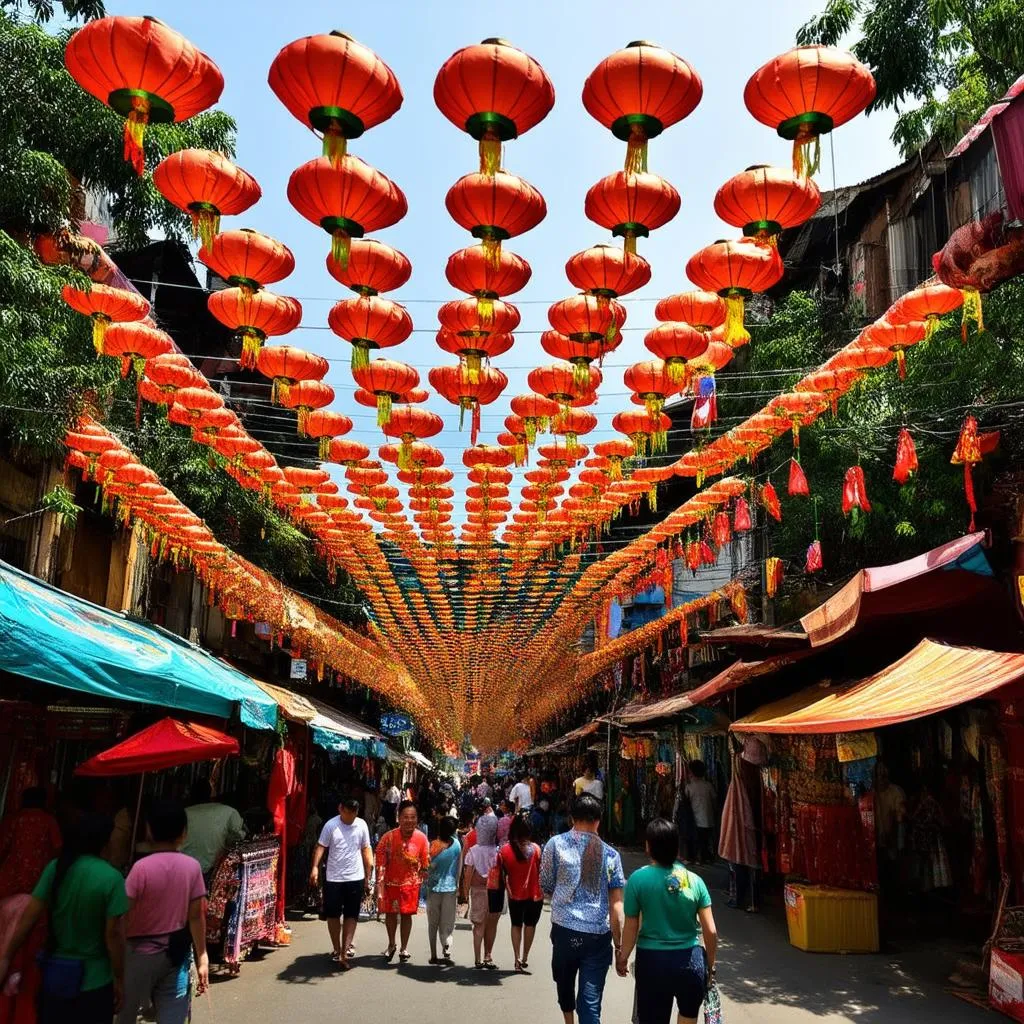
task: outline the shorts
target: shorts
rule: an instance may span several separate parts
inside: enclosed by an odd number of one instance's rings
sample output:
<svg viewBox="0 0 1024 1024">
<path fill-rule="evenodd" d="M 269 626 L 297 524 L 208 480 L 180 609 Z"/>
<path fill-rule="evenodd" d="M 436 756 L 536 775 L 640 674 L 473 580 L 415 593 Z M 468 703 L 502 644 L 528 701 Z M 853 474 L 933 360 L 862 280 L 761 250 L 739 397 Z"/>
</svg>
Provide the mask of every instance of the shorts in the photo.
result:
<svg viewBox="0 0 1024 1024">
<path fill-rule="evenodd" d="M 677 1004 L 679 1015 L 685 1018 L 697 1018 L 705 997 L 707 984 L 706 954 L 700 945 L 687 949 L 663 950 L 637 949 L 635 965 L 637 1022 L 641 1024 L 671 1024 L 673 1002 Z"/>
<path fill-rule="evenodd" d="M 401 886 L 385 884 L 383 891 L 383 903 L 378 905 L 378 913 L 395 914 L 406 916 L 413 916 L 418 913 L 420 888 L 419 884 Z"/>
<path fill-rule="evenodd" d="M 488 911 L 492 914 L 502 914 L 504 910 L 505 900 L 505 888 L 503 884 L 499 889 L 487 889 L 488 899 Z"/>
<path fill-rule="evenodd" d="M 509 898 L 509 913 L 512 927 L 536 927 L 540 919 L 543 907 L 543 901 L 523 900 L 516 900 Z"/>
<path fill-rule="evenodd" d="M 349 919 L 358 918 L 363 898 L 365 885 L 363 880 L 335 882 L 324 881 L 322 904 L 320 919 L 325 920 L 341 918 Z"/>
<path fill-rule="evenodd" d="M 475 925 L 484 923 L 487 917 L 489 910 L 489 891 L 480 886 L 471 888 L 470 893 L 470 906 L 469 921 Z"/>
</svg>

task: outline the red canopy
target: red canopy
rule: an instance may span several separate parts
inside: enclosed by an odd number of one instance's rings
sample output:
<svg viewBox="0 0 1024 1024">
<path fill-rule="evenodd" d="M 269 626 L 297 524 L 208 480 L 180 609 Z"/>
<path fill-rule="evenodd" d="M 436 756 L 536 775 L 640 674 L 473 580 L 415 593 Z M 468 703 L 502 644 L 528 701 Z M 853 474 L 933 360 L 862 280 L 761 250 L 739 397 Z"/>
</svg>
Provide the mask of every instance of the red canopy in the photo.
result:
<svg viewBox="0 0 1024 1024">
<path fill-rule="evenodd" d="M 206 760 L 212 760 L 240 753 L 238 741 L 215 729 L 199 724 L 178 721 L 168 717 L 89 759 L 77 768 L 75 774 L 87 776 L 114 776 L 138 774 Z"/>
</svg>

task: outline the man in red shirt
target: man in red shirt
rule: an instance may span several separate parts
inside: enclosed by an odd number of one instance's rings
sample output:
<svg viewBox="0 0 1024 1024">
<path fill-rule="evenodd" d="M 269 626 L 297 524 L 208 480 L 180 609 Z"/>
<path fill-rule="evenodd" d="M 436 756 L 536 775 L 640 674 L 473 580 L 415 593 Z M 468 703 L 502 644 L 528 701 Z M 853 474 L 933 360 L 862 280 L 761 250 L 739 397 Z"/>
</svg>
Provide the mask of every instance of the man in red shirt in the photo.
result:
<svg viewBox="0 0 1024 1024">
<path fill-rule="evenodd" d="M 417 829 L 418 815 L 415 803 L 407 800 L 398 805 L 398 828 L 387 832 L 381 839 L 376 850 L 378 907 L 384 909 L 389 948 L 384 953 L 389 962 L 396 953 L 396 932 L 400 924 L 401 946 L 398 959 L 403 962 L 409 960 L 408 943 L 411 934 L 412 920 L 418 909 L 420 887 L 426 876 L 429 863 L 429 845 L 426 835 Z"/>
</svg>

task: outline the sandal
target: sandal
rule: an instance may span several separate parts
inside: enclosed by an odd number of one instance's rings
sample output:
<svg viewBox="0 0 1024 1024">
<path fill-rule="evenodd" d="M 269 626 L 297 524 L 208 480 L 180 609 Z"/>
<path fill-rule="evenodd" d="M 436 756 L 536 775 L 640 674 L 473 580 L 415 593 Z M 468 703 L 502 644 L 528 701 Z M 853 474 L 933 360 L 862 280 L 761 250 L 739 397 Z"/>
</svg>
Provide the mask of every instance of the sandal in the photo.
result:
<svg viewBox="0 0 1024 1024">
<path fill-rule="evenodd" d="M 524 958 L 520 965 L 524 973 L 528 971 L 528 963 Z"/>
<path fill-rule="evenodd" d="M 411 958 L 411 954 L 407 951 L 404 950 L 399 953 L 399 958 L 400 962 L 408 962 Z"/>
<path fill-rule="evenodd" d="M 488 970 L 498 970 L 498 966 L 492 960 L 488 959 L 483 962 L 484 968 Z"/>
<path fill-rule="evenodd" d="M 523 973 L 523 965 L 519 959 L 515 959 L 515 965 L 514 969 L 516 973 Z"/>
<path fill-rule="evenodd" d="M 397 951 L 397 946 L 390 946 L 381 954 L 385 957 L 386 961 L 390 963 L 393 959 Z"/>
<path fill-rule="evenodd" d="M 485 964 L 478 960 L 475 964 L 475 970 L 482 970 L 485 968 Z"/>
</svg>

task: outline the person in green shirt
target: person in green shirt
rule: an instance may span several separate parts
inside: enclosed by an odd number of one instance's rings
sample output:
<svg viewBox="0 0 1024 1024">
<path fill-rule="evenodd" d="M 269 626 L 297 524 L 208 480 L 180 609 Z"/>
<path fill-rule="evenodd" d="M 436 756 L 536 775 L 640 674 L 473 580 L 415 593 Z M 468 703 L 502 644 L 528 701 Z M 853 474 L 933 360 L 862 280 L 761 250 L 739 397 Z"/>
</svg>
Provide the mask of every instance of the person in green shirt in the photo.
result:
<svg viewBox="0 0 1024 1024">
<path fill-rule="evenodd" d="M 718 939 L 708 890 L 703 880 L 677 861 L 679 838 L 676 824 L 661 818 L 651 821 L 646 830 L 646 850 L 653 863 L 634 872 L 627 881 L 624 898 L 625 926 L 616 965 L 619 976 L 628 976 L 628 959 L 636 947 L 635 967 L 637 1024 L 670 1024 L 674 1002 L 678 1005 L 678 1024 L 695 1024 L 714 970 Z M 703 937 L 703 948 L 698 941 L 698 931 Z"/>
<path fill-rule="evenodd" d="M 125 939 L 123 917 L 130 908 L 122 875 L 102 857 L 113 832 L 113 819 L 103 814 L 85 813 L 68 828 L 60 856 L 46 866 L 6 948 L 0 954 L 0 983 L 7 976 L 12 958 L 43 914 L 49 913 L 48 956 L 64 961 L 48 986 L 45 969 L 39 1019 L 40 1024 L 109 1024 L 120 1004 L 124 979 Z"/>
</svg>

